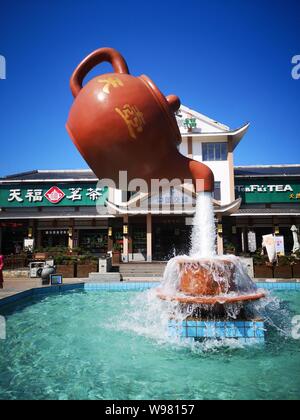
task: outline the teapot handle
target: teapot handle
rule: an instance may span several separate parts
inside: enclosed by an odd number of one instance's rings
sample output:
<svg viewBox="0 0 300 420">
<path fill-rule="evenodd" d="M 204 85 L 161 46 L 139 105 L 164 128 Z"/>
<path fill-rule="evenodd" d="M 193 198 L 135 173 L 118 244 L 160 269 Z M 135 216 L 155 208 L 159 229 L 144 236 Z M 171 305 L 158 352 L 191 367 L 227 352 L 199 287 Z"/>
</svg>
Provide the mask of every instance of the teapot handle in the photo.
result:
<svg viewBox="0 0 300 420">
<path fill-rule="evenodd" d="M 129 74 L 129 70 L 126 62 L 122 55 L 114 49 L 110 48 L 102 48 L 95 51 L 85 58 L 79 65 L 74 72 L 71 78 L 70 83 L 71 90 L 74 97 L 76 98 L 82 88 L 82 84 L 84 79 L 89 72 L 97 65 L 103 62 L 107 62 L 111 63 L 114 69 L 115 73 Z"/>
</svg>

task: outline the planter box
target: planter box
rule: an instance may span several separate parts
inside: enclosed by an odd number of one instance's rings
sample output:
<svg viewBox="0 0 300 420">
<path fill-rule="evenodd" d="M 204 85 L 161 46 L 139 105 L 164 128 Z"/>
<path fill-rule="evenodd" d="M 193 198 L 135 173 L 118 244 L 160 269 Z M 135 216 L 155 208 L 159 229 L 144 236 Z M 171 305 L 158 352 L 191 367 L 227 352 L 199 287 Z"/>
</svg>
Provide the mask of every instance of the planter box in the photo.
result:
<svg viewBox="0 0 300 420">
<path fill-rule="evenodd" d="M 290 265 L 286 265 L 284 266 L 276 266 L 274 269 L 274 278 L 278 278 L 291 279 L 292 277 L 292 268 Z"/>
<path fill-rule="evenodd" d="M 112 252 L 112 264 L 120 264 L 121 262 L 121 253 L 119 252 Z"/>
<path fill-rule="evenodd" d="M 98 268 L 97 263 L 90 263 L 88 264 L 78 264 L 77 267 L 77 277 L 80 278 L 88 278 L 90 273 L 96 273 Z"/>
<path fill-rule="evenodd" d="M 59 274 L 63 275 L 64 278 L 74 278 L 74 265 L 72 264 L 70 265 L 57 265 L 56 268 L 56 273 Z"/>
<path fill-rule="evenodd" d="M 295 264 L 293 267 L 293 278 L 300 278 L 300 264 Z"/>
<path fill-rule="evenodd" d="M 255 278 L 273 278 L 273 268 L 266 265 L 255 265 L 254 268 Z"/>
</svg>

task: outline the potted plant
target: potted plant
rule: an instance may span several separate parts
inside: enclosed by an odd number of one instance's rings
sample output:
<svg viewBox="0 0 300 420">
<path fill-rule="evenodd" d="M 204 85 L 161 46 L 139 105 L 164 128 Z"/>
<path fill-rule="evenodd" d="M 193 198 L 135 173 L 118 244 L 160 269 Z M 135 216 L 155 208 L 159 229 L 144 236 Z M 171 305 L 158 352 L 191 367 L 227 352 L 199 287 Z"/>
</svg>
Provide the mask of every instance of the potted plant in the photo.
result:
<svg viewBox="0 0 300 420">
<path fill-rule="evenodd" d="M 92 255 L 91 254 L 87 254 L 85 255 L 81 255 L 77 260 L 77 273 L 76 273 L 78 278 L 85 278 L 89 277 L 89 274 L 93 272 L 97 272 L 98 270 L 98 259 Z"/>
<path fill-rule="evenodd" d="M 274 268 L 274 277 L 277 278 L 291 279 L 292 277 L 292 267 L 290 259 L 286 256 L 281 256 L 278 258 L 278 262 L 277 264 Z"/>
<path fill-rule="evenodd" d="M 254 268 L 255 278 L 261 278 L 265 279 L 269 278 L 270 279 L 274 277 L 273 268 L 273 264 L 268 261 L 267 257 L 263 254 L 261 249 L 254 254 L 253 255 Z"/>
<path fill-rule="evenodd" d="M 292 256 L 292 260 L 291 264 L 292 266 L 293 278 L 300 278 L 300 251 L 296 251 Z"/>
<path fill-rule="evenodd" d="M 72 257 L 65 255 L 60 255 L 56 257 L 55 258 L 56 272 L 59 274 L 63 275 L 64 278 L 73 278 L 75 277 L 74 266 L 74 260 Z"/>
<path fill-rule="evenodd" d="M 119 264 L 121 261 L 121 244 L 117 242 L 113 245 L 112 256 L 112 263 L 115 264 Z"/>
<path fill-rule="evenodd" d="M 229 243 L 225 243 L 224 248 L 224 254 L 236 255 L 236 248 L 234 244 L 227 242 Z"/>
</svg>

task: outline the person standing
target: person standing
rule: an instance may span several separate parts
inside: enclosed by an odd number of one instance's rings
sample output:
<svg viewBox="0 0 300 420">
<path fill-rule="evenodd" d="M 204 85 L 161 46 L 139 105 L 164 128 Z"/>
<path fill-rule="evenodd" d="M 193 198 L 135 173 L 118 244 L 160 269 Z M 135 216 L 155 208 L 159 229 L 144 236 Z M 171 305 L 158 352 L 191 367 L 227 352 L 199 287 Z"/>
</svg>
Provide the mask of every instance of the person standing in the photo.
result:
<svg viewBox="0 0 300 420">
<path fill-rule="evenodd" d="M 3 282 L 4 282 L 3 278 L 3 274 L 4 260 L 3 256 L 0 252 L 0 289 L 3 289 Z"/>
</svg>

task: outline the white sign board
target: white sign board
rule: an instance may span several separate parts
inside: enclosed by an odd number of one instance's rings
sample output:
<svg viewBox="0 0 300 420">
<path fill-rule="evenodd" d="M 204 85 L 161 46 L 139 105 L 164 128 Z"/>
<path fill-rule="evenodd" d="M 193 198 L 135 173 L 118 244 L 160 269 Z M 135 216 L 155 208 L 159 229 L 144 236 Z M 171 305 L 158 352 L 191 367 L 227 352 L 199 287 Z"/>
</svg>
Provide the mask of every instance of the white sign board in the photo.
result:
<svg viewBox="0 0 300 420">
<path fill-rule="evenodd" d="M 275 239 L 275 245 L 277 254 L 281 255 L 279 256 L 284 256 L 285 254 L 285 250 L 284 237 L 282 236 L 276 236 Z"/>
<path fill-rule="evenodd" d="M 29 239 L 24 239 L 24 249 L 29 251 L 33 251 L 34 247 L 34 239 L 28 238 Z"/>
<path fill-rule="evenodd" d="M 256 252 L 257 249 L 257 245 L 256 234 L 254 231 L 249 231 L 248 234 L 248 247 L 250 252 L 252 253 Z"/>
</svg>

